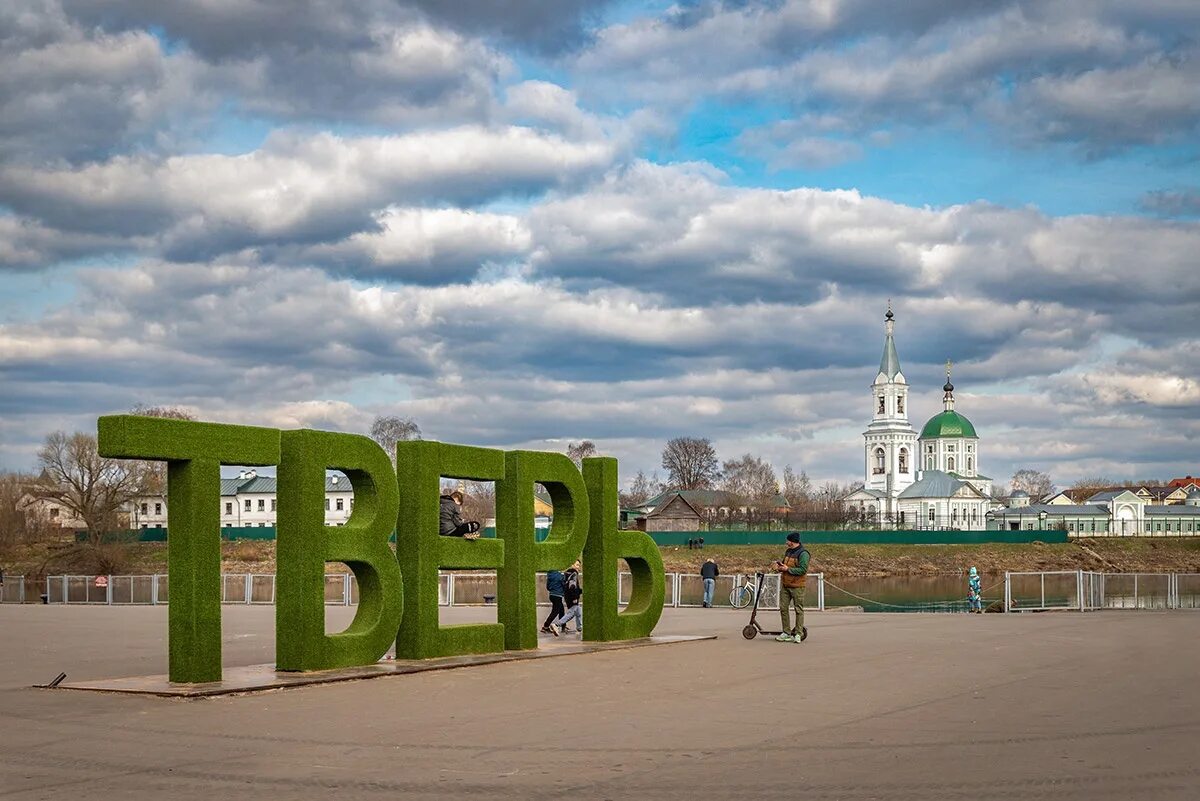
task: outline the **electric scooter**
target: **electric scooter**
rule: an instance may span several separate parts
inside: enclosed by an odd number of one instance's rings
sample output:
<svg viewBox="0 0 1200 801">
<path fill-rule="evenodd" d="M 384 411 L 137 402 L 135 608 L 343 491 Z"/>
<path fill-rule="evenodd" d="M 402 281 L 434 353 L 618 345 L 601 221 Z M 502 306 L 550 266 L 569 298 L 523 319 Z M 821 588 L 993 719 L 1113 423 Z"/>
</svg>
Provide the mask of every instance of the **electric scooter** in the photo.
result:
<svg viewBox="0 0 1200 801">
<path fill-rule="evenodd" d="M 743 637 L 748 640 L 752 640 L 759 634 L 770 636 L 777 636 L 783 632 L 764 630 L 756 619 L 760 600 L 762 596 L 762 590 L 766 573 L 756 572 L 757 588 L 750 621 L 742 630 Z M 802 626 L 800 634 L 801 642 L 805 641 L 808 635 L 807 628 Z"/>
</svg>

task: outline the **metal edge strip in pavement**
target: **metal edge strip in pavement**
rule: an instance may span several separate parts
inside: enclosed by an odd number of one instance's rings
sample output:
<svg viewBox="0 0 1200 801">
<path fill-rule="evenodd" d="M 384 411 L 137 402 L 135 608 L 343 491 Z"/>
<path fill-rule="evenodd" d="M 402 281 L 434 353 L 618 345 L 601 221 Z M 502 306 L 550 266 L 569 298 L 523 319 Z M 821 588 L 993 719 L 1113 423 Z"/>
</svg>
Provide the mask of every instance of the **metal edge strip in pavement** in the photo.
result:
<svg viewBox="0 0 1200 801">
<path fill-rule="evenodd" d="M 74 690 L 180 698 L 198 698 L 251 693 L 301 686 L 307 686 L 517 661 L 718 639 L 716 635 L 665 635 L 615 642 L 547 642 L 539 649 L 436 658 L 427 660 L 391 660 L 363 666 L 310 673 L 276 671 L 272 664 L 263 664 L 225 668 L 222 681 L 199 684 L 172 684 L 164 674 L 77 682 L 64 682 L 54 687 L 45 684 L 34 686 L 43 689 Z"/>
</svg>

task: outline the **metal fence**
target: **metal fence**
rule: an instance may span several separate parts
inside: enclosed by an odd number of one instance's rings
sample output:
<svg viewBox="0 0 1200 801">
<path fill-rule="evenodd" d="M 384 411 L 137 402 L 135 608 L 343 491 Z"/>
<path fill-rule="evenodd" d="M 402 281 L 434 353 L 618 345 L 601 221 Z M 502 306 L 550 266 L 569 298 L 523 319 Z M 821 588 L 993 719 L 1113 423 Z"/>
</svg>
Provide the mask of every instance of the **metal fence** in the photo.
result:
<svg viewBox="0 0 1200 801">
<path fill-rule="evenodd" d="M 46 602 L 54 604 L 152 605 L 165 604 L 169 602 L 169 584 L 167 574 L 138 576 L 54 576 L 46 578 Z M 440 606 L 473 606 L 494 603 L 496 596 L 496 573 L 454 573 L 444 572 L 439 575 L 438 602 Z M 270 605 L 275 603 L 275 574 L 221 574 L 222 604 Z M 664 606 L 671 607 L 700 607 L 703 600 L 703 580 L 699 575 L 666 573 Z M 358 583 L 353 573 L 325 574 L 325 601 L 327 605 L 356 605 L 358 601 Z M 735 574 L 718 577 L 713 600 L 713 607 L 732 607 L 736 592 L 747 586 L 757 588 L 755 576 Z M 764 581 L 760 609 L 778 609 L 779 576 L 771 573 Z M 815 580 L 816 593 L 808 596 L 817 602 L 813 610 L 824 610 L 824 574 L 813 574 L 810 578 L 810 588 Z M 628 603 L 632 585 L 630 572 L 618 572 L 618 590 L 621 606 Z M 541 607 L 550 605 L 542 573 L 537 584 L 537 602 Z M 22 579 L 20 597 L 24 599 L 24 584 Z"/>
<path fill-rule="evenodd" d="M 1010 572 L 1005 574 L 1005 611 L 1012 612 L 1057 610 L 1092 611 L 1103 609 L 1200 609 L 1200 574 L 1142 573 L 1099 573 L 1084 571 L 1044 571 L 1040 572 Z"/>
<path fill-rule="evenodd" d="M 1108 574 L 1082 571 L 1006 572 L 1004 582 L 1004 609 L 1011 612 L 1061 610 L 1091 611 L 1102 609 L 1200 609 L 1200 573 L 1179 574 L 1153 573 Z M 45 579 L 46 603 L 62 604 L 153 605 L 169 602 L 169 583 L 166 574 L 139 576 L 55 576 Z M 440 606 L 474 606 L 494 603 L 496 596 L 496 573 L 440 573 L 437 598 Z M 275 574 L 221 574 L 222 604 L 270 605 L 275 603 Z M 675 608 L 700 607 L 703 601 L 703 580 L 698 574 L 666 573 L 664 606 Z M 745 606 L 753 602 L 758 583 L 753 575 L 731 574 L 716 578 L 713 607 L 732 608 L 736 597 Z M 325 604 L 349 607 L 358 603 L 358 584 L 352 573 L 338 573 L 325 575 Z M 23 577 L 7 576 L 0 597 L 9 604 L 35 601 Z M 809 575 L 806 609 L 825 611 L 827 582 L 823 573 Z M 767 574 L 763 583 L 759 609 L 777 610 L 779 601 L 779 575 Z M 630 572 L 617 573 L 620 604 L 627 604 L 632 586 Z M 537 582 L 537 605 L 550 605 L 543 579 Z M 864 599 L 864 606 L 887 608 L 895 605 Z M 948 607 L 926 611 L 953 611 Z"/>
<path fill-rule="evenodd" d="M 18 604 L 26 602 L 26 589 L 24 576 L 3 576 L 0 580 L 0 603 L 16 603 Z"/>
</svg>

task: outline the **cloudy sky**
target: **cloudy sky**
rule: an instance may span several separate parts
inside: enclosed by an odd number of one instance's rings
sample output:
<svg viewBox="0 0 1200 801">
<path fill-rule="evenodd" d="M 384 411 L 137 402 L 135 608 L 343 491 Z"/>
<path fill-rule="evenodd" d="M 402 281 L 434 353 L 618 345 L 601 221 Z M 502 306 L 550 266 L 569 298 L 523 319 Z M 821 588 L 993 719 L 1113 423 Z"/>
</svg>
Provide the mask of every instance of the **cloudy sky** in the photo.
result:
<svg viewBox="0 0 1200 801">
<path fill-rule="evenodd" d="M 724 459 L 749 451 L 824 479 L 857 479 L 887 299 L 892 299 L 916 425 L 939 409 L 943 361 L 953 358 L 960 408 L 980 429 L 982 471 L 1003 479 L 1022 466 L 1048 470 L 1060 485 L 1091 475 L 1168 478 L 1200 470 L 1200 10 L 1195 0 L 734 0 L 728 2 L 396 0 L 5 0 L 0 18 L 0 468 L 33 468 L 38 443 L 53 429 L 94 430 L 96 416 L 142 403 L 184 405 L 206 420 L 364 431 L 378 412 L 415 417 L 429 439 L 556 450 L 585 437 L 622 461 L 622 475 L 657 469 L 663 442 L 674 435 L 710 436 Z"/>
</svg>

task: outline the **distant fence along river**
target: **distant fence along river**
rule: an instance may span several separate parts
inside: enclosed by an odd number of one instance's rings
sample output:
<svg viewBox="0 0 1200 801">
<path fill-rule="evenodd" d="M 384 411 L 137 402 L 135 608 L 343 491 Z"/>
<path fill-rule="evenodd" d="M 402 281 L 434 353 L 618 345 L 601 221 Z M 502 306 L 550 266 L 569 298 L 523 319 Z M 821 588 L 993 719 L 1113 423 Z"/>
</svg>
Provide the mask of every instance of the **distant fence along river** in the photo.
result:
<svg viewBox="0 0 1200 801">
<path fill-rule="evenodd" d="M 984 606 L 1004 601 L 1007 574 L 1013 611 L 1045 609 L 1200 609 L 1200 574 L 1103 574 L 1074 571 L 1054 571 L 1039 573 L 982 574 Z M 960 575 L 869 577 L 839 577 L 816 574 L 810 576 L 806 601 L 809 607 L 818 610 L 857 606 L 868 612 L 945 612 L 966 610 L 966 578 Z M 22 576 L 5 576 L 0 602 L 136 605 L 169 603 L 169 583 L 166 574 L 133 576 L 52 576 L 40 582 L 27 582 Z M 439 577 L 439 603 L 448 606 L 486 605 L 496 598 L 496 574 L 482 572 L 462 573 L 444 572 Z M 275 600 L 275 576 L 271 574 L 222 574 L 222 602 L 229 604 L 273 604 Z M 704 581 L 696 574 L 667 573 L 665 604 L 672 607 L 701 606 Z M 331 605 L 353 605 L 358 603 L 358 586 L 352 574 L 332 573 L 326 575 L 325 599 Z M 753 575 L 724 575 L 718 579 L 713 605 L 729 607 L 742 586 L 756 584 Z M 778 576 L 769 574 L 765 579 L 760 608 L 775 609 L 778 604 Z M 621 574 L 622 603 L 626 603 L 630 584 L 627 574 Z M 548 603 L 543 580 L 538 583 L 538 603 Z"/>
</svg>

